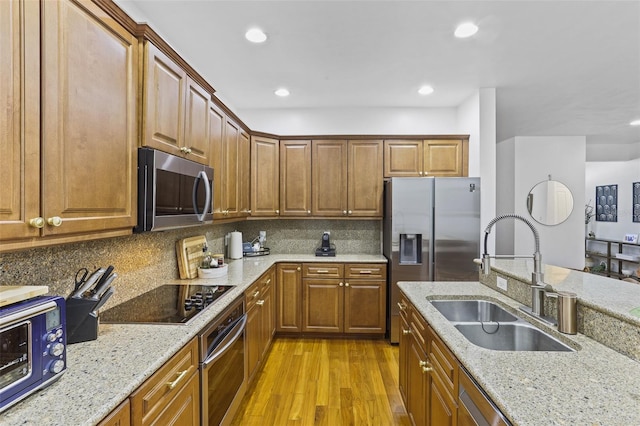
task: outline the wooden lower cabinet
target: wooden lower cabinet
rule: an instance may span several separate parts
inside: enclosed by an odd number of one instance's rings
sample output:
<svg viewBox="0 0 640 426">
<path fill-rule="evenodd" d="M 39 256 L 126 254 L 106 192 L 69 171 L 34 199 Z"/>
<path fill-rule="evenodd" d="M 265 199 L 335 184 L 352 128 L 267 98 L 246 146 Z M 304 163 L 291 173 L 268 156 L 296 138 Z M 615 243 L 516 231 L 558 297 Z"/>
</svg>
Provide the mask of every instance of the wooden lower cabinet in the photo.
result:
<svg viewBox="0 0 640 426">
<path fill-rule="evenodd" d="M 302 308 L 302 265 L 297 263 L 280 263 L 277 265 L 276 296 L 276 331 L 287 333 L 298 333 L 302 331 Z"/>
<path fill-rule="evenodd" d="M 332 264 L 314 263 L 312 264 L 303 264 L 303 300 L 302 313 L 303 317 L 302 332 L 340 334 L 384 334 L 386 330 L 386 264 Z"/>
<path fill-rule="evenodd" d="M 251 381 L 265 357 L 271 343 L 275 330 L 275 315 L 273 299 L 273 289 L 275 285 L 275 267 L 272 267 L 266 272 L 252 285 L 245 292 L 245 302 L 247 318 L 245 339 L 246 356 L 245 354 L 247 377 L 250 382 Z"/>
<path fill-rule="evenodd" d="M 196 337 L 182 349 L 167 362 L 132 394 L 130 398 L 131 406 L 131 425 L 200 425 L 200 391 L 198 369 L 198 343 Z"/>
</svg>

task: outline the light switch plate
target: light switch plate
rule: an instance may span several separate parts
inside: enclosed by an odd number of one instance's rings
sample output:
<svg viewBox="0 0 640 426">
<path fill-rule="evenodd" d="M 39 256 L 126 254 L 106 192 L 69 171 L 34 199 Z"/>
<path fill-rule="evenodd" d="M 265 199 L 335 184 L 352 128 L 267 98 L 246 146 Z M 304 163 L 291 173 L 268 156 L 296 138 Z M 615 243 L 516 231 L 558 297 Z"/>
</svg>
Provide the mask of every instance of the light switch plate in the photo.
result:
<svg viewBox="0 0 640 426">
<path fill-rule="evenodd" d="M 502 290 L 507 291 L 507 281 L 506 279 L 499 276 L 497 278 L 497 287 Z"/>
</svg>

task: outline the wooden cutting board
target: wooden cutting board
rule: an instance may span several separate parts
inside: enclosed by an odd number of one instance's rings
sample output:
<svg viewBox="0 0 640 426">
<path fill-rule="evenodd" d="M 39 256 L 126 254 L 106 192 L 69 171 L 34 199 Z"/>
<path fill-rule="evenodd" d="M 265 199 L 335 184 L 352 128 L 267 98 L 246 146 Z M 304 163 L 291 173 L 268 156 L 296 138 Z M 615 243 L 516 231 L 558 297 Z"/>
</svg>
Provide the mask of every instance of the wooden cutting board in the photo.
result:
<svg viewBox="0 0 640 426">
<path fill-rule="evenodd" d="M 48 286 L 0 286 L 0 307 L 15 303 L 38 296 L 43 295 L 48 293 Z"/>
<path fill-rule="evenodd" d="M 206 238 L 203 236 L 197 236 L 179 240 L 176 242 L 176 249 L 180 279 L 189 279 L 198 278 L 197 269 L 202 257 L 202 247 L 207 244 Z"/>
</svg>

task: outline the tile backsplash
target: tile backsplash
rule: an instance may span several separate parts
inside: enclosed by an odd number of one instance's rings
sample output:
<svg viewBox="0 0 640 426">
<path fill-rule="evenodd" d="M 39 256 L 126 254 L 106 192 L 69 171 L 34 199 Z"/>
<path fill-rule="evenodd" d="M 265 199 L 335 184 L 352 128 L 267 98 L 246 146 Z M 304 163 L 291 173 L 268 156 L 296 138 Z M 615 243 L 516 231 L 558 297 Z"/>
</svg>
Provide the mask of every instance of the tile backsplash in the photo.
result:
<svg viewBox="0 0 640 426">
<path fill-rule="evenodd" d="M 319 246 L 323 231 L 331 231 L 331 240 L 336 246 L 338 254 L 380 254 L 382 221 L 378 220 L 256 220 L 214 225 L 200 228 L 192 228 L 139 234 L 123 237 L 54 246 L 0 254 L 0 285 L 48 285 L 50 294 L 66 296 L 71 292 L 74 286 L 73 278 L 77 270 L 85 266 L 90 271 L 113 264 L 118 277 L 114 282 L 117 291 L 107 305 L 114 305 L 158 286 L 169 280 L 179 279 L 175 249 L 175 243 L 180 239 L 204 234 L 212 252 L 224 253 L 224 235 L 235 230 L 243 232 L 243 241 L 249 241 L 258 236 L 260 230 L 265 230 L 267 237 L 266 246 L 274 253 L 284 254 L 311 253 Z"/>
</svg>

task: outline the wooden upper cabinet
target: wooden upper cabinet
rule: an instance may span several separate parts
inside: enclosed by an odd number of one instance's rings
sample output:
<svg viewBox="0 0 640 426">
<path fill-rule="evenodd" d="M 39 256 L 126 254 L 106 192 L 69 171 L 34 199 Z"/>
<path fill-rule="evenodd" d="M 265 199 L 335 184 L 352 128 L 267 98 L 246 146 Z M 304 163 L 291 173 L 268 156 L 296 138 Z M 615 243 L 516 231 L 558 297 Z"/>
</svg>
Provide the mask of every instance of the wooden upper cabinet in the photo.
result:
<svg viewBox="0 0 640 426">
<path fill-rule="evenodd" d="M 207 165 L 209 164 L 211 145 L 209 137 L 209 108 L 210 96 L 207 92 L 191 79 L 187 78 L 185 121 L 185 131 L 184 146 L 191 151 L 185 158 Z"/>
<path fill-rule="evenodd" d="M 29 220 L 40 216 L 40 83 L 39 6 L 38 2 L 22 1 L 0 1 L 0 101 L 4 110 L 0 117 L 0 180 L 0 241 L 24 238 L 36 237 L 40 236 L 40 229 L 29 226 Z"/>
<path fill-rule="evenodd" d="M 90 1 L 40 2 L 42 10 L 41 45 L 42 117 L 41 147 L 42 169 L 42 213 L 45 221 L 54 223 L 43 228 L 43 235 L 65 234 L 128 228 L 129 234 L 136 221 L 136 152 L 138 140 L 137 124 L 138 40 Z M 62 218 L 62 225 L 56 226 L 56 217 Z"/>
<path fill-rule="evenodd" d="M 185 98 L 187 77 L 186 72 L 150 42 L 146 42 L 144 46 L 145 51 L 144 64 L 144 110 L 142 144 L 175 155 L 181 155 L 181 149 L 184 145 L 184 134 Z"/>
<path fill-rule="evenodd" d="M 384 177 L 421 176 L 434 176 L 438 177 L 455 176 L 468 176 L 468 139 L 434 139 L 432 140 L 384 140 Z"/>
<path fill-rule="evenodd" d="M 251 140 L 251 216 L 257 217 L 274 216 L 278 216 L 280 211 L 279 184 L 279 140 L 253 136 Z"/>
<path fill-rule="evenodd" d="M 384 140 L 384 177 L 411 177 L 420 176 L 423 169 L 422 160 L 423 162 L 423 144 L 421 140 Z"/>
<path fill-rule="evenodd" d="M 239 216 L 244 217 L 248 216 L 251 213 L 250 208 L 250 180 L 251 172 L 250 149 L 250 135 L 243 130 L 241 130 L 239 136 L 238 145 L 239 143 L 239 170 L 237 180 L 239 187 Z"/>
<path fill-rule="evenodd" d="M 351 217 L 382 217 L 383 213 L 382 201 L 383 195 L 383 145 L 381 140 L 360 140 L 356 141 L 349 141 L 348 148 L 348 192 L 347 214 Z"/>
<path fill-rule="evenodd" d="M 467 145 L 463 140 L 424 140 L 424 153 L 423 162 L 425 175 L 430 176 L 467 176 L 468 172 L 465 168 L 465 157 L 469 154 L 465 154 L 464 150 Z"/>
<path fill-rule="evenodd" d="M 210 94 L 189 77 L 185 71 L 152 43 L 147 41 L 144 45 L 144 101 L 142 145 L 154 148 L 171 154 L 180 156 L 202 164 L 209 165 L 211 146 L 208 139 L 209 125 L 208 126 Z"/>
<path fill-rule="evenodd" d="M 213 195 L 213 212 L 214 218 L 219 218 L 223 216 L 223 204 L 224 184 L 226 180 L 225 173 L 224 148 L 224 133 L 226 125 L 226 115 L 213 102 L 209 102 L 209 137 L 211 153 L 211 158 L 209 164 L 214 170 Z"/>
<path fill-rule="evenodd" d="M 312 140 L 312 216 L 347 216 L 347 140 Z"/>
<path fill-rule="evenodd" d="M 280 142 L 280 216 L 311 216 L 311 140 L 288 140 Z"/>
</svg>

